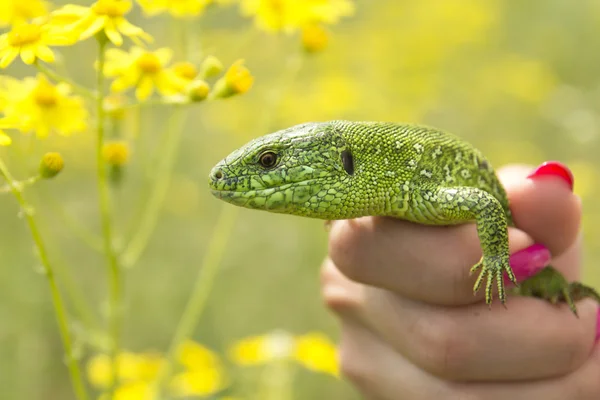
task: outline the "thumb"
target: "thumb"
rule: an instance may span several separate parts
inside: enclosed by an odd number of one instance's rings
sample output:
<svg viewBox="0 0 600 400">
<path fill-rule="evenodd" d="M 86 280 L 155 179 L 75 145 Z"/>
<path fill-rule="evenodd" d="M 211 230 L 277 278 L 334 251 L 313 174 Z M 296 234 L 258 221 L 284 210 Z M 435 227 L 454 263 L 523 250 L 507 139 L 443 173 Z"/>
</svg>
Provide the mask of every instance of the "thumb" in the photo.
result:
<svg viewBox="0 0 600 400">
<path fill-rule="evenodd" d="M 554 258 L 559 256 L 572 246 L 576 240 L 580 228 L 581 210 L 580 198 L 572 192 L 573 182 L 572 174 L 567 167 L 559 163 L 543 163 L 538 169 L 519 165 L 513 165 L 502 168 L 498 171 L 499 177 L 506 189 L 509 199 L 515 225 L 533 238 L 535 242 L 542 244 L 548 248 Z"/>
</svg>

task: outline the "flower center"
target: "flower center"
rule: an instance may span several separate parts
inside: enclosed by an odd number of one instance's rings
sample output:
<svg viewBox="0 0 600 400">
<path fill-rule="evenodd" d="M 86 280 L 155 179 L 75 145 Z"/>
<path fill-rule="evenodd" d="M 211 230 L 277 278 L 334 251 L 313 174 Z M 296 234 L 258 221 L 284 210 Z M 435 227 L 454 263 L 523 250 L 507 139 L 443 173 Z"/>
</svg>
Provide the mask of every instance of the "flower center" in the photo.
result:
<svg viewBox="0 0 600 400">
<path fill-rule="evenodd" d="M 34 91 L 33 96 L 35 101 L 37 105 L 43 108 L 51 108 L 57 105 L 58 99 L 58 93 L 56 88 L 48 83 L 44 83 L 40 82 Z"/>
<path fill-rule="evenodd" d="M 190 80 L 194 79 L 198 73 L 197 69 L 196 68 L 193 63 L 187 62 L 183 62 L 176 64 L 174 67 L 174 71 L 176 75 L 180 77 L 185 79 Z"/>
<path fill-rule="evenodd" d="M 22 24 L 14 27 L 8 34 L 8 42 L 10 46 L 15 47 L 19 47 L 38 42 L 41 37 L 41 29 L 38 25 L 28 24 Z"/>
<path fill-rule="evenodd" d="M 137 66 L 146 74 L 152 74 L 156 73 L 161 70 L 161 65 L 160 61 L 157 56 L 151 53 L 145 53 L 139 57 L 136 62 Z"/>
<path fill-rule="evenodd" d="M 100 0 L 91 6 L 91 7 L 94 12 L 99 15 L 107 16 L 113 18 L 121 17 L 128 13 L 131 7 L 131 3 L 126 1 L 118 0 Z"/>
</svg>

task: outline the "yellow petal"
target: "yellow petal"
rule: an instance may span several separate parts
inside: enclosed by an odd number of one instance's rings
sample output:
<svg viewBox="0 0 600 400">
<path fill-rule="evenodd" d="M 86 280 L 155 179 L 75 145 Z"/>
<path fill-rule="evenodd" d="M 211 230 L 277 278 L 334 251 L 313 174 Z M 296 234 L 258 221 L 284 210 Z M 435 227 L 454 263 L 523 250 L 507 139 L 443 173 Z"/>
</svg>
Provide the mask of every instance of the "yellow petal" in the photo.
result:
<svg viewBox="0 0 600 400">
<path fill-rule="evenodd" d="M 19 49 L 17 48 L 9 48 L 5 53 L 0 61 L 0 68 L 5 68 L 12 63 L 12 62 L 19 54 Z"/>
<path fill-rule="evenodd" d="M 12 142 L 11 138 L 7 135 L 4 132 L 0 131 L 0 146 L 7 146 L 11 144 Z"/>
<path fill-rule="evenodd" d="M 153 90 L 153 82 L 151 78 L 146 76 L 144 76 L 140 81 L 136 90 L 136 98 L 141 101 L 142 101 L 146 99 L 152 94 Z"/>
<path fill-rule="evenodd" d="M 84 15 L 89 11 L 88 7 L 77 5 L 72 4 L 68 4 L 52 12 L 52 16 L 61 16 L 76 17 L 80 17 Z"/>
<path fill-rule="evenodd" d="M 33 47 L 29 46 L 27 46 L 21 48 L 21 53 L 20 51 L 21 58 L 24 63 L 29 65 L 33 64 L 36 58 L 36 55 Z"/>
<path fill-rule="evenodd" d="M 154 54 L 159 60 L 162 66 L 168 64 L 172 57 L 172 50 L 166 47 L 162 47 L 164 48 L 160 48 L 154 52 Z"/>
<path fill-rule="evenodd" d="M 314 332 L 298 337 L 296 342 L 295 357 L 298 362 L 307 368 L 315 371 L 327 373 L 335 376 L 339 375 L 337 359 L 337 351 L 335 346 L 327 336 L 318 332 Z"/>
<path fill-rule="evenodd" d="M 108 17 L 104 16 L 103 17 L 99 17 L 95 18 L 91 24 L 80 34 L 80 39 L 86 39 L 94 35 L 98 32 L 105 26 L 107 21 L 108 21 Z"/>
<path fill-rule="evenodd" d="M 181 364 L 191 370 L 202 371 L 208 369 L 220 367 L 220 362 L 216 353 L 201 344 L 191 340 L 186 340 L 178 347 L 178 359 Z"/>
<path fill-rule="evenodd" d="M 131 82 L 131 80 L 126 76 L 121 76 L 113 81 L 111 85 L 110 90 L 113 92 L 120 92 L 125 90 L 135 85 L 135 82 Z"/>
<path fill-rule="evenodd" d="M 43 45 L 38 45 L 37 48 L 36 53 L 37 57 L 44 61 L 48 63 L 52 63 L 55 59 L 54 54 L 51 49 L 47 46 Z"/>
<path fill-rule="evenodd" d="M 119 31 L 121 31 L 124 35 L 129 36 L 138 36 L 144 33 L 144 32 L 141 28 L 136 26 L 132 24 L 124 18 L 119 18 L 119 19 L 115 21 L 115 23 Z"/>
<path fill-rule="evenodd" d="M 207 368 L 202 370 L 192 371 L 187 371 L 174 376 L 170 384 L 171 388 L 178 396 L 187 397 L 197 396 L 206 397 L 218 391 L 223 385 L 223 378 L 222 373 L 220 370 L 213 368 Z"/>
<path fill-rule="evenodd" d="M 112 21 L 108 21 L 105 27 L 105 33 L 108 38 L 113 44 L 117 46 L 121 46 L 123 43 L 123 39 L 121 35 L 117 30 Z"/>
</svg>

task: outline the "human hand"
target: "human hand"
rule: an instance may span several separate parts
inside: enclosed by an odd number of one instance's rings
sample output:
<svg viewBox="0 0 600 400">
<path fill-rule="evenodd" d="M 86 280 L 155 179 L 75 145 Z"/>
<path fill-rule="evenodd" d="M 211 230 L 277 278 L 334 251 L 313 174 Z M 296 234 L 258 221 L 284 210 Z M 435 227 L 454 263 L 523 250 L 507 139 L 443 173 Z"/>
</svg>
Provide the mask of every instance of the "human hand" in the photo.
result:
<svg viewBox="0 0 600 400">
<path fill-rule="evenodd" d="M 329 256 L 322 269 L 323 294 L 327 304 L 341 319 L 340 363 L 342 371 L 368 399 L 487 399 L 545 399 L 600 399 L 600 345 L 598 341 L 600 318 L 598 304 L 590 300 L 578 302 L 579 319 L 575 318 L 566 305 L 553 306 L 544 301 L 527 297 L 509 297 L 506 310 L 495 301 L 490 311 L 482 299 L 482 292 L 473 297 L 472 288 L 476 276 L 469 276 L 469 268 L 479 260 L 481 252 L 474 225 L 442 227 L 420 225 L 396 219 L 367 217 L 355 220 L 337 221 L 331 225 Z M 499 170 L 499 175 L 508 192 L 515 222 L 521 229 L 509 228 L 510 244 L 512 265 L 519 280 L 532 275 L 547 264 L 549 252 L 553 255 L 552 264 L 570 280 L 580 280 L 581 265 L 581 239 L 578 235 L 581 212 L 580 201 L 558 175 L 526 177 L 532 170 L 519 165 Z"/>
</svg>

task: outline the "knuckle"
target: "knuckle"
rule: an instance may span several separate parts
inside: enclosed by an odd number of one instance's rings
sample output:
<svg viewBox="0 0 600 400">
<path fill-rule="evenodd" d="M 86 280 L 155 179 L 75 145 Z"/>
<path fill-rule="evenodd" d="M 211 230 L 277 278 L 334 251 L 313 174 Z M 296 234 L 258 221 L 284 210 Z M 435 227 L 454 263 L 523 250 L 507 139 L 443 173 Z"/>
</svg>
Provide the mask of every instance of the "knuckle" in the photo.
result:
<svg viewBox="0 0 600 400">
<path fill-rule="evenodd" d="M 457 322 L 448 316 L 441 314 L 418 319 L 412 328 L 416 342 L 412 350 L 413 361 L 418 364 L 424 369 L 433 375 L 447 379 L 459 379 L 469 357 L 468 340 L 464 331 Z"/>
<path fill-rule="evenodd" d="M 321 270 L 321 293 L 324 304 L 332 311 L 341 316 L 353 313 L 361 308 L 363 302 L 362 300 L 360 287 L 356 284 L 349 281 L 341 274 L 331 260 L 326 259 Z"/>
<path fill-rule="evenodd" d="M 351 279 L 359 282 L 364 280 L 365 273 L 367 269 L 360 250 L 364 248 L 364 235 L 360 224 L 351 224 L 347 221 L 340 221 L 332 227 L 330 235 L 328 251 L 331 259 L 338 269 L 346 276 Z"/>
</svg>

